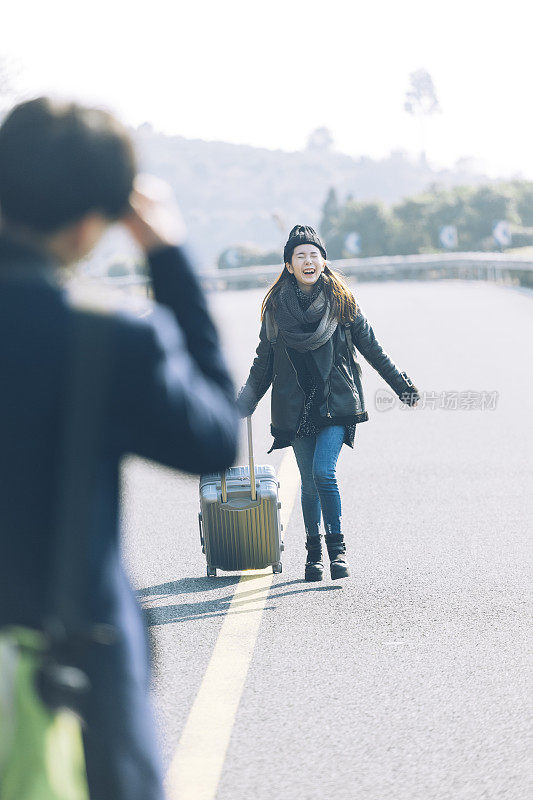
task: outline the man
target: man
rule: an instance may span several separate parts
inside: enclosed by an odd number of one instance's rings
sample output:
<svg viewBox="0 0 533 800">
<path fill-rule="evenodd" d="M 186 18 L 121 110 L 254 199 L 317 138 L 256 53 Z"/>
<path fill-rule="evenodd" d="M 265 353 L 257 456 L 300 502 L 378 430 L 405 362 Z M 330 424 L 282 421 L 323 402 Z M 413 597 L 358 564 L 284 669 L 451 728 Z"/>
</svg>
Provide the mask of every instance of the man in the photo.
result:
<svg viewBox="0 0 533 800">
<path fill-rule="evenodd" d="M 224 469 L 235 460 L 238 422 L 233 388 L 203 296 L 182 245 L 183 234 L 161 205 L 133 188 L 136 162 L 127 133 L 108 113 L 71 104 L 61 105 L 42 97 L 19 105 L 7 116 L 0 131 L 0 624 L 42 628 L 46 617 L 54 532 L 52 522 L 58 494 L 59 448 L 65 414 L 68 340 L 75 312 L 56 278 L 57 267 L 72 264 L 88 254 L 111 223 L 121 220 L 147 255 L 157 302 L 151 314 L 141 318 L 123 311 L 112 318 L 111 364 L 97 499 L 94 508 L 86 606 L 87 622 L 110 623 L 119 633 L 112 647 L 90 646 L 83 664 L 92 685 L 87 704 L 84 740 L 90 794 L 94 800 L 162 800 L 161 778 L 148 697 L 147 643 L 141 615 L 122 567 L 117 526 L 119 461 L 127 451 L 194 473 Z"/>
</svg>

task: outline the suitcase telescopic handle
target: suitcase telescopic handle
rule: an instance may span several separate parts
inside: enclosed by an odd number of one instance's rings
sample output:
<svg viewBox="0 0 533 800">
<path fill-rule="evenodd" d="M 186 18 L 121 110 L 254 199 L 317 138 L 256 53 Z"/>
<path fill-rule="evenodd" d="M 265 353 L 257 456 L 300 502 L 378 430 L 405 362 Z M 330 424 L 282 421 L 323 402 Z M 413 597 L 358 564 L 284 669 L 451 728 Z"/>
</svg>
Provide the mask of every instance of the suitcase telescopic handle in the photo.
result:
<svg viewBox="0 0 533 800">
<path fill-rule="evenodd" d="M 252 501 L 255 501 L 257 497 L 255 477 L 255 468 L 253 450 L 252 427 L 251 416 L 247 416 L 247 432 L 248 438 L 249 460 L 250 481 L 251 497 Z"/>
<path fill-rule="evenodd" d="M 253 450 L 252 425 L 250 415 L 247 418 L 247 430 L 248 442 L 249 462 L 250 482 L 251 498 L 254 502 L 257 498 L 255 475 L 255 468 Z M 222 503 L 227 503 L 227 494 L 226 471 L 223 471 L 221 475 L 221 489 Z"/>
</svg>

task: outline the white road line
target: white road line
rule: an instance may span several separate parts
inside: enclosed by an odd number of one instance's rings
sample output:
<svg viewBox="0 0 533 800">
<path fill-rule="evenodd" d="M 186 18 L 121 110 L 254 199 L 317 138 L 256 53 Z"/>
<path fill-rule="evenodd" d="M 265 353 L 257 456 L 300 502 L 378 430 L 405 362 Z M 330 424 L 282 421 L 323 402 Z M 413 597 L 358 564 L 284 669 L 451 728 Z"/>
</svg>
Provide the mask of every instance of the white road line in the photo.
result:
<svg viewBox="0 0 533 800">
<path fill-rule="evenodd" d="M 273 577 L 270 567 L 266 570 L 244 572 L 237 586 L 220 631 L 208 666 L 186 723 L 166 777 L 166 789 L 169 800 L 214 800 L 236 716 L 258 633 L 263 612 Z M 286 528 L 290 518 L 299 486 L 299 475 L 292 449 L 284 456 L 279 472 L 282 525 Z M 242 599 L 252 587 L 255 591 L 251 599 Z"/>
</svg>

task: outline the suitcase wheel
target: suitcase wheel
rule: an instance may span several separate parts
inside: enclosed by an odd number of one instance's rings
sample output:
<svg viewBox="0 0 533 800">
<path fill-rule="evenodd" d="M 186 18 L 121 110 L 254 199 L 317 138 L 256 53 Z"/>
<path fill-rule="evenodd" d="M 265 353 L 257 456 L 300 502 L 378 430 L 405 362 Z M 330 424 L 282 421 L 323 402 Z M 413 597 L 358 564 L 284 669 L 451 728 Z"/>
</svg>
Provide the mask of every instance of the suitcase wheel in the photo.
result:
<svg viewBox="0 0 533 800">
<path fill-rule="evenodd" d="M 274 574 L 278 574 L 282 573 L 282 563 L 280 562 L 277 563 L 272 566 L 273 575 Z"/>
<path fill-rule="evenodd" d="M 216 568 L 208 566 L 207 567 L 207 576 L 210 577 L 216 577 L 217 573 L 217 572 Z"/>
</svg>

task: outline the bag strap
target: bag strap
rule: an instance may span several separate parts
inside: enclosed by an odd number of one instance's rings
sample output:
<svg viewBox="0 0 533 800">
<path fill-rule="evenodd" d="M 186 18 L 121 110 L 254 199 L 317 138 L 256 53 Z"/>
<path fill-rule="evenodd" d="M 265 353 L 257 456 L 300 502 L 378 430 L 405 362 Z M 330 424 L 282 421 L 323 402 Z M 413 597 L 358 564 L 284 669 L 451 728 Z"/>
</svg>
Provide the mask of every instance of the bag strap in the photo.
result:
<svg viewBox="0 0 533 800">
<path fill-rule="evenodd" d="M 98 484 L 102 450 L 104 421 L 111 357 L 111 318 L 105 314 L 71 306 L 71 321 L 68 360 L 68 383 L 66 395 L 66 417 L 60 449 L 58 499 L 54 529 L 55 542 L 51 573 L 50 607 L 52 631 L 61 637 L 73 633 L 84 635 L 89 627 L 84 606 L 87 591 L 90 560 L 90 542 L 93 526 L 96 492 Z"/>
</svg>

